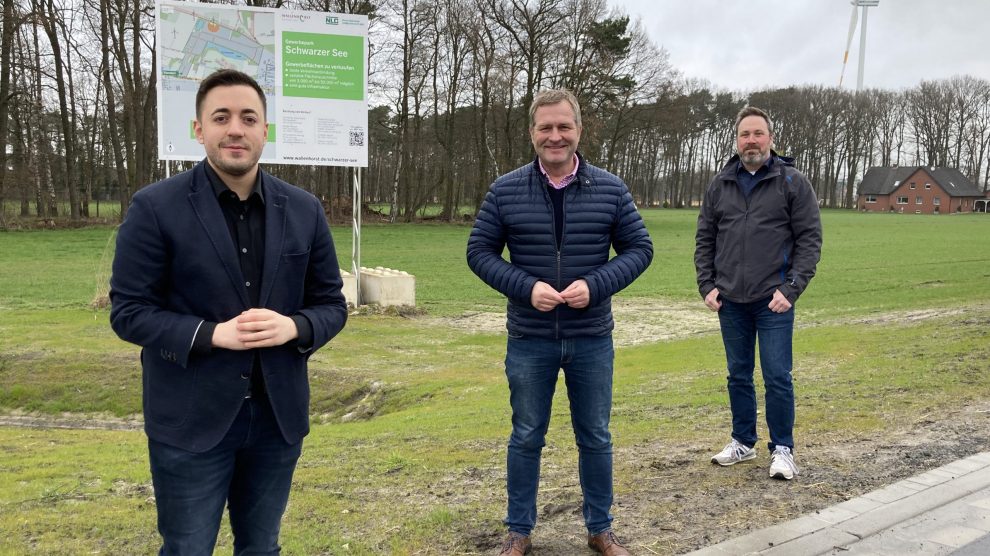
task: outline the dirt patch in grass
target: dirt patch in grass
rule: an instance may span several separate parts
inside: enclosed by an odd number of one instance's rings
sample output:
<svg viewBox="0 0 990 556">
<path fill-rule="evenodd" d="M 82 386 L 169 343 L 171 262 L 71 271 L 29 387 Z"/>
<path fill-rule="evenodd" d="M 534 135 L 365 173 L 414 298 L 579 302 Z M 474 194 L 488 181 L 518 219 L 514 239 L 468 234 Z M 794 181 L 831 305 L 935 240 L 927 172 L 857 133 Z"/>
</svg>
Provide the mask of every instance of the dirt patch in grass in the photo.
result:
<svg viewBox="0 0 990 556">
<path fill-rule="evenodd" d="M 0 415 L 0 426 L 35 428 L 98 430 L 143 430 L 143 419 L 139 416 L 133 416 L 126 418 L 121 418 L 108 415 L 93 415 L 70 413 L 65 413 L 58 415 L 52 415 L 33 413 L 23 413 L 16 412 Z"/>
<path fill-rule="evenodd" d="M 637 299 L 615 298 L 613 302 L 613 312 L 615 321 L 614 342 L 616 346 L 632 346 L 652 342 L 676 340 L 702 334 L 717 333 L 719 329 L 718 317 L 704 306 L 701 302 L 659 301 L 652 299 Z M 944 317 L 962 317 L 974 315 L 985 320 L 990 309 L 990 305 L 979 304 L 970 307 L 954 308 L 936 308 L 888 312 L 865 316 L 819 319 L 814 315 L 798 314 L 796 327 L 807 328 L 819 326 L 907 324 Z M 434 326 L 443 326 L 474 333 L 505 333 L 505 312 L 476 311 L 452 317 L 422 317 L 421 322 Z"/>
<path fill-rule="evenodd" d="M 937 318 L 962 315 L 976 311 L 986 312 L 987 306 L 979 305 L 971 308 L 940 308 L 924 309 L 890 312 L 880 314 L 849 318 L 824 323 L 810 322 L 807 326 L 813 326 L 821 324 L 862 324 L 873 325 L 896 324 L 907 324 Z"/>
<path fill-rule="evenodd" d="M 651 299 L 636 299 L 614 298 L 613 303 L 613 312 L 615 320 L 614 340 L 615 346 L 630 346 L 647 343 L 685 338 L 694 335 L 715 332 L 719 329 L 718 318 L 699 301 L 695 303 L 676 301 L 659 301 Z M 424 323 L 435 326 L 443 326 L 475 333 L 505 333 L 505 312 L 487 312 L 480 311 L 465 313 L 459 316 L 438 318 L 427 317 L 422 319 Z"/>
<path fill-rule="evenodd" d="M 665 444 L 662 440 L 633 446 L 617 446 L 614 456 L 617 484 L 613 510 L 615 531 L 635 554 L 681 554 L 817 511 L 933 468 L 990 449 L 990 401 L 901 424 L 875 437 L 855 436 L 838 431 L 830 436 L 804 439 L 796 456 L 802 473 L 793 481 L 779 481 L 768 478 L 769 459 L 765 444 L 758 446 L 759 458 L 727 468 L 711 465 L 710 457 L 723 445 Z M 573 446 L 564 446 L 557 449 L 571 453 L 571 457 L 558 460 L 550 453 L 544 460 L 539 501 L 539 521 L 533 533 L 534 554 L 560 556 L 592 554 L 586 544 Z M 461 553 L 483 554 L 494 552 L 502 535 L 466 527 L 460 534 L 471 546 Z M 485 473 L 479 482 L 476 476 L 470 487 L 481 495 L 504 501 L 504 473 Z"/>
</svg>

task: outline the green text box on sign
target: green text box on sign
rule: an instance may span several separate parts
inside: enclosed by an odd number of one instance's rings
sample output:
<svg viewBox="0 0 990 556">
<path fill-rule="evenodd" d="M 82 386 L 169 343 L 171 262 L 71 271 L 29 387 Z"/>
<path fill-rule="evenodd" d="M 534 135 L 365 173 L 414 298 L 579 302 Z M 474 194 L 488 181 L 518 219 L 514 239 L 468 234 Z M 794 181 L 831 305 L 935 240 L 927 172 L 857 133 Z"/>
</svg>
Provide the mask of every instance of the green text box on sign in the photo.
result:
<svg viewBox="0 0 990 556">
<path fill-rule="evenodd" d="M 283 43 L 282 53 L 283 69 L 283 96 L 349 100 L 364 100 L 364 39 L 360 36 L 330 35 L 286 31 L 282 33 Z"/>
</svg>

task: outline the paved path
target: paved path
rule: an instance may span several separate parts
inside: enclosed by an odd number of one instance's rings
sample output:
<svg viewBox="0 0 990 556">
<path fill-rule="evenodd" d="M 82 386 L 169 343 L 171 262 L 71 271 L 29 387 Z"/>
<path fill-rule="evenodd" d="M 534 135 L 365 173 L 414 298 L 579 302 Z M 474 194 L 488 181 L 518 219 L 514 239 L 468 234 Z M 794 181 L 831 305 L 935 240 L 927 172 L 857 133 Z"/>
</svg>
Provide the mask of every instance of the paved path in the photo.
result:
<svg viewBox="0 0 990 556">
<path fill-rule="evenodd" d="M 989 556 L 990 552 L 990 452 L 984 452 L 901 481 L 878 490 L 805 516 L 692 552 L 691 556 L 762 555 L 784 556 L 839 555 L 871 556 L 918 555 Z"/>
</svg>

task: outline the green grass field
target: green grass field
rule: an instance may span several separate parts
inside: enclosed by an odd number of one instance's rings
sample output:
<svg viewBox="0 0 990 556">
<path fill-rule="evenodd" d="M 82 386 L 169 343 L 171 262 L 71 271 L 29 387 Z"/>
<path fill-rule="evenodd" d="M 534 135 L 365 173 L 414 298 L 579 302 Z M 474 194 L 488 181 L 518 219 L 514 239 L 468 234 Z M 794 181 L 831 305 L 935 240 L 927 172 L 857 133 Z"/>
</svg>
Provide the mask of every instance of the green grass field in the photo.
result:
<svg viewBox="0 0 990 556">
<path fill-rule="evenodd" d="M 353 316 L 340 336 L 313 357 L 311 365 L 313 431 L 306 441 L 281 535 L 286 554 L 487 553 L 500 534 L 504 495 L 504 446 L 510 425 L 503 365 L 504 335 L 445 327 L 442 320 L 475 311 L 504 311 L 504 301 L 469 272 L 463 258 L 469 226 L 424 224 L 366 227 L 363 231 L 363 265 L 396 267 L 416 275 L 418 301 L 428 314 L 419 317 Z M 990 219 L 983 215 L 929 217 L 825 211 L 825 248 L 818 274 L 798 306 L 795 358 L 800 437 L 841 438 L 878 434 L 953 404 L 964 405 L 990 397 Z M 136 348 L 117 339 L 109 328 L 107 311 L 88 307 L 107 279 L 113 229 L 89 229 L 0 233 L 0 414 L 73 419 L 131 417 L 140 413 L 140 373 Z M 0 427 L 0 554 L 134 554 L 154 552 L 158 543 L 144 436 L 139 432 Z M 612 430 L 619 454 L 631 454 L 650 446 L 697 446 L 704 451 L 724 442 L 728 424 L 721 343 L 714 333 L 618 349 Z M 648 210 L 644 214 L 657 251 L 652 267 L 620 297 L 627 301 L 699 303 L 692 264 L 695 211 Z M 574 452 L 565 396 L 560 387 L 544 459 L 547 496 L 575 490 Z M 616 462 L 616 494 L 621 500 L 647 488 L 642 465 L 626 458 Z M 662 554 L 682 548 L 676 532 L 659 530 L 640 545 Z M 350 268 L 350 229 L 333 230 L 343 268 Z M 224 526 L 217 553 L 229 553 L 231 540 Z M 340 417 L 353 411 L 364 417 L 344 423 Z M 898 318 L 924 309 L 928 318 Z"/>
</svg>

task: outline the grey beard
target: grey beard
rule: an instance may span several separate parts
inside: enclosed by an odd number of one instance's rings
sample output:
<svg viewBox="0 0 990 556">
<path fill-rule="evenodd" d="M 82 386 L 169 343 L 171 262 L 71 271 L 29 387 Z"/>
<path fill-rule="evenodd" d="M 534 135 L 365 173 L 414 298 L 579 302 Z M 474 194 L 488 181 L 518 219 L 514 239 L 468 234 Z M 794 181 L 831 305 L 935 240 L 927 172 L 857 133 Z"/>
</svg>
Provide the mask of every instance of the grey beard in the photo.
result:
<svg viewBox="0 0 990 556">
<path fill-rule="evenodd" d="M 749 165 L 753 166 L 758 165 L 763 163 L 767 159 L 763 153 L 758 153 L 756 154 L 741 154 L 740 157 L 743 163 Z"/>
</svg>

